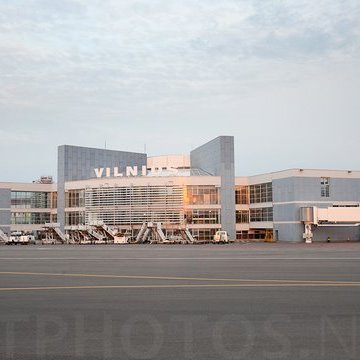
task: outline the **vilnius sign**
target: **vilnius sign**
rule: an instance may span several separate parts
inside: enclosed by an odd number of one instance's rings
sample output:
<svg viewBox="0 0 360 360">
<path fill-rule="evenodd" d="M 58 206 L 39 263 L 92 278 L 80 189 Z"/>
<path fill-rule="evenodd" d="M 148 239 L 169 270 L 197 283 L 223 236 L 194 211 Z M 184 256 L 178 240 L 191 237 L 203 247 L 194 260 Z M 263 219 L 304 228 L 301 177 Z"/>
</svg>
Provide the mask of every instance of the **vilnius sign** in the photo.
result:
<svg viewBox="0 0 360 360">
<path fill-rule="evenodd" d="M 139 172 L 138 166 L 127 166 L 123 169 L 126 171 L 120 171 L 119 167 L 109 168 L 111 167 L 101 168 L 95 168 L 94 171 L 97 178 L 106 177 L 120 177 L 127 176 L 125 177 L 138 176 L 146 176 L 147 174 L 147 168 L 146 166 L 142 166 Z M 159 168 L 155 168 L 151 169 L 152 173 L 161 173 L 163 169 Z M 169 167 L 168 166 L 167 170 L 172 172 L 176 172 L 177 170 L 173 168 Z"/>
</svg>

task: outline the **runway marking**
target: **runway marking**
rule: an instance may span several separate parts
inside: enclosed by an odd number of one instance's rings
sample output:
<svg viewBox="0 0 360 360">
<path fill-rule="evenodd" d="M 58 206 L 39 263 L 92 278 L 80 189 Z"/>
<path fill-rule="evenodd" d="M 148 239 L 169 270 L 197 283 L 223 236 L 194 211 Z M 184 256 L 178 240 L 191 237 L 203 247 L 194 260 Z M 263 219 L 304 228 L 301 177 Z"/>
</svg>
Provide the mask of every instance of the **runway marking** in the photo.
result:
<svg viewBox="0 0 360 360">
<path fill-rule="evenodd" d="M 291 283 L 287 284 L 195 284 L 185 284 L 163 285 L 116 285 L 72 286 L 56 286 L 38 287 L 6 288 L 0 288 L 0 292 L 23 291 L 55 290 L 68 290 L 91 289 L 151 289 L 174 288 L 224 288 L 259 287 L 257 288 L 266 287 L 356 287 L 360 286 L 360 284 L 340 284 L 336 283 L 332 284 L 294 284 Z"/>
<path fill-rule="evenodd" d="M 275 279 L 255 279 L 233 278 L 217 278 L 195 277 L 183 277 L 161 276 L 153 276 L 131 275 L 123 275 L 101 274 L 89 274 L 57 273 L 28 272 L 27 272 L 0 272 L 0 275 L 44 276 L 63 277 L 73 277 L 96 278 L 126 279 L 136 279 L 161 280 L 204 281 L 219 282 L 217 281 L 242 282 L 269 283 L 282 283 L 286 284 L 290 283 L 299 284 L 333 284 L 360 285 L 360 281 L 326 280 L 319 280 Z"/>
<path fill-rule="evenodd" d="M 22 261 L 51 261 L 55 260 L 78 261 L 134 261 L 138 260 L 147 261 L 187 260 L 216 261 L 218 260 L 223 261 L 235 261 L 239 260 L 244 261 L 248 260 L 252 261 L 257 260 L 263 261 L 264 260 L 302 260 L 312 261 L 325 260 L 360 260 L 360 257 L 284 257 L 275 257 L 277 256 L 269 257 L 229 257 L 223 256 L 225 257 L 127 257 L 105 258 L 95 258 L 73 257 L 0 257 L 0 261 L 11 261 L 15 260 Z"/>
</svg>

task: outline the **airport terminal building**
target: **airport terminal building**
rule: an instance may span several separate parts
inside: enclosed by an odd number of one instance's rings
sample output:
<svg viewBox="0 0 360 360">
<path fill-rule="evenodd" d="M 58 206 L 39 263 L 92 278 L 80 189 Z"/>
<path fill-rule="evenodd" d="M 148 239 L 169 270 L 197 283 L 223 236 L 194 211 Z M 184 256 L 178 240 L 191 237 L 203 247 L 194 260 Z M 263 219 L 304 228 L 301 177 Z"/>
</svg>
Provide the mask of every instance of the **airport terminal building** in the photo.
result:
<svg viewBox="0 0 360 360">
<path fill-rule="evenodd" d="M 220 136 L 184 155 L 169 155 L 149 157 L 144 153 L 138 153 L 64 145 L 58 147 L 58 171 L 56 184 L 46 177 L 32 183 L 0 183 L 0 229 L 6 234 L 16 231 L 41 233 L 48 223 L 58 223 L 61 232 L 70 233 L 92 224 L 101 223 L 120 232 L 136 237 L 143 225 L 151 223 L 160 224 L 166 238 L 173 236 L 179 228 L 186 228 L 197 242 L 211 240 L 217 230 L 226 230 L 232 240 L 253 240 L 270 239 L 292 242 L 304 242 L 304 237 L 310 237 L 315 241 L 340 240 L 360 240 L 360 171 L 294 169 L 247 177 L 236 177 L 234 167 L 234 138 L 230 136 Z"/>
</svg>

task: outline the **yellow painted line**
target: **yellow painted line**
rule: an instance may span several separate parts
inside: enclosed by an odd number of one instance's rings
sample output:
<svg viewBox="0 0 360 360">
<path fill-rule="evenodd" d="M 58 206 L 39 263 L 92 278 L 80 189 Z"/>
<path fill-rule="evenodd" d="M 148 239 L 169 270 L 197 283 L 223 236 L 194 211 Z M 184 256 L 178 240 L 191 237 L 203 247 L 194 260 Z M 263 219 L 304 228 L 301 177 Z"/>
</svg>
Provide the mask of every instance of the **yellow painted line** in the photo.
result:
<svg viewBox="0 0 360 360">
<path fill-rule="evenodd" d="M 28 287 L 0 288 L 0 292 L 23 291 L 55 290 L 65 290 L 88 289 L 151 289 L 174 288 L 233 288 L 252 287 L 256 288 L 267 287 L 347 287 L 360 286 L 360 284 L 336 284 L 338 283 L 330 284 L 297 284 L 271 284 L 265 283 L 267 284 L 183 284 L 161 285 L 110 285 L 88 286 L 55 286 L 33 287 Z"/>
<path fill-rule="evenodd" d="M 293 283 L 320 284 L 347 284 L 360 285 L 360 281 L 346 281 L 324 280 L 312 280 L 270 279 L 254 279 L 232 278 L 212 278 L 190 277 L 180 277 L 158 276 L 142 276 L 120 275 L 96 274 L 85 274 L 77 273 L 79 274 L 67 273 L 51 273 L 29 272 L 0 272 L 0 275 L 16 275 L 39 276 L 48 276 L 71 277 L 78 277 L 101 278 L 126 279 L 138 279 L 161 280 L 176 280 L 199 281 L 215 281 L 243 282 L 282 283 Z"/>
</svg>

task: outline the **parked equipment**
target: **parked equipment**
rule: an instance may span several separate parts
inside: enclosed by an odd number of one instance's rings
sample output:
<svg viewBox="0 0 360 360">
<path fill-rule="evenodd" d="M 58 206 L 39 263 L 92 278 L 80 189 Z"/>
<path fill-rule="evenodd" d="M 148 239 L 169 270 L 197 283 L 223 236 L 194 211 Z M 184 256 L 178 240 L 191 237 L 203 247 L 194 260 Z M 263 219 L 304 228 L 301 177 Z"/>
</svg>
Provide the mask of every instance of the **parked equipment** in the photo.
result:
<svg viewBox="0 0 360 360">
<path fill-rule="evenodd" d="M 42 243 L 49 244 L 47 243 L 54 244 L 67 244 L 69 239 L 68 236 L 63 233 L 60 228 L 60 224 L 58 223 L 45 223 L 44 230 L 45 238 Z"/>
<path fill-rule="evenodd" d="M 33 235 L 25 234 L 24 233 L 20 231 L 15 231 L 17 232 L 12 232 L 10 237 L 9 237 L 5 243 L 9 245 L 15 245 L 19 244 L 22 245 L 26 245 L 30 243 L 30 242 L 34 242 L 35 240 Z"/>
<path fill-rule="evenodd" d="M 221 230 L 216 232 L 213 239 L 213 243 L 229 243 L 228 235 L 226 231 L 221 231 Z"/>
<path fill-rule="evenodd" d="M 8 238 L 7 234 L 5 234 L 0 228 L 0 243 L 6 243 L 4 244 L 8 243 L 9 238 Z"/>
</svg>

